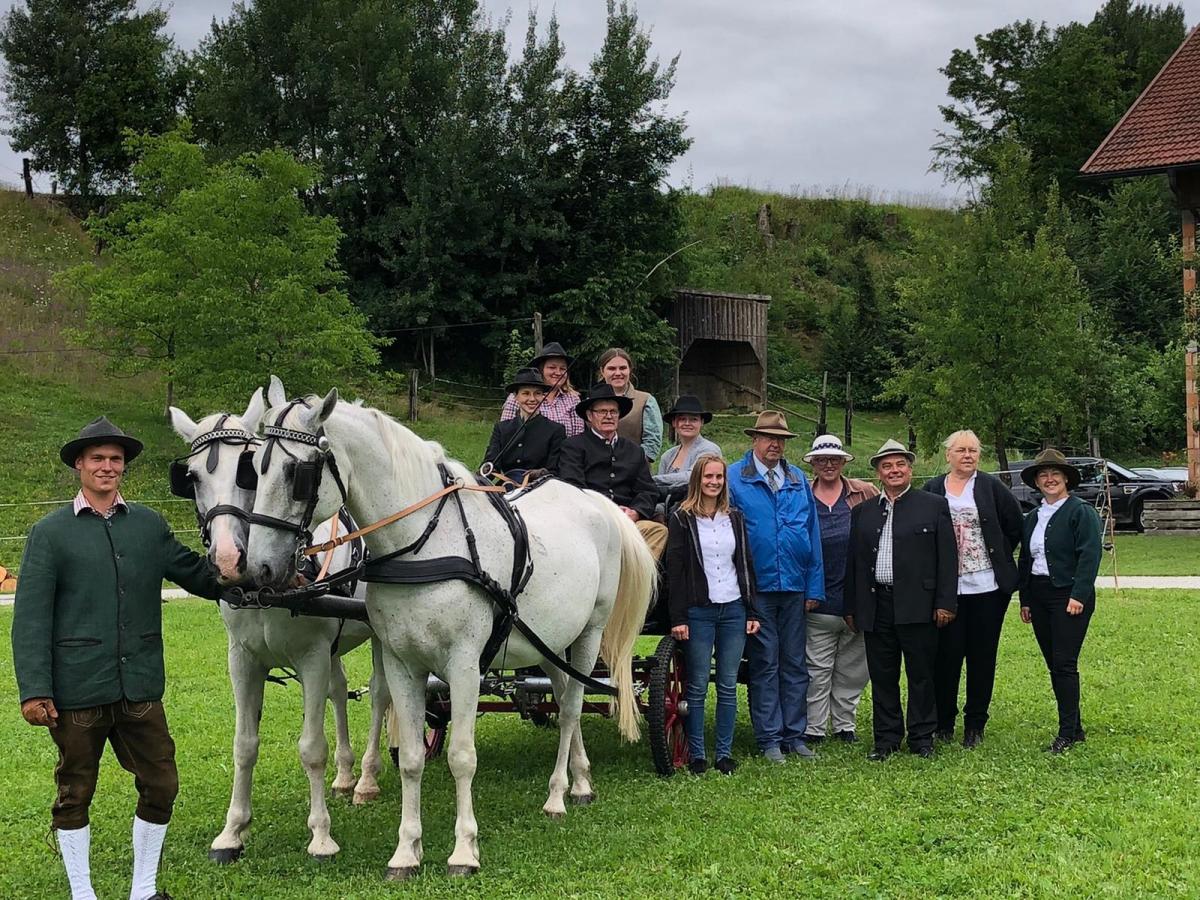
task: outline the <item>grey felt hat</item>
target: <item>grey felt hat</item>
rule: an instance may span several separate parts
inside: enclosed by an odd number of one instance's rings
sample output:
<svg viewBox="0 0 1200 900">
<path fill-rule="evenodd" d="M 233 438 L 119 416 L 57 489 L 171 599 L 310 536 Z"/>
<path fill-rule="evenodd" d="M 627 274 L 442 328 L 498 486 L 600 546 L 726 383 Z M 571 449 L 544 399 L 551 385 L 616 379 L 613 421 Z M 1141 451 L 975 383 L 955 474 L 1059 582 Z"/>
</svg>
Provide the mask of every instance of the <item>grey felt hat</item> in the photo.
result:
<svg viewBox="0 0 1200 900">
<path fill-rule="evenodd" d="M 902 444 L 894 439 L 888 439 L 870 459 L 869 462 L 873 469 L 877 466 L 878 461 L 888 456 L 897 455 L 903 456 L 908 460 L 911 465 L 915 460 L 915 454 Z"/>
<path fill-rule="evenodd" d="M 90 446 L 112 443 L 120 445 L 124 448 L 127 462 L 131 461 L 139 455 L 143 448 L 143 443 L 126 434 L 104 416 L 100 416 L 81 429 L 77 437 L 63 445 L 60 451 L 60 458 L 69 468 L 74 468 L 76 460 L 82 451 Z"/>
</svg>

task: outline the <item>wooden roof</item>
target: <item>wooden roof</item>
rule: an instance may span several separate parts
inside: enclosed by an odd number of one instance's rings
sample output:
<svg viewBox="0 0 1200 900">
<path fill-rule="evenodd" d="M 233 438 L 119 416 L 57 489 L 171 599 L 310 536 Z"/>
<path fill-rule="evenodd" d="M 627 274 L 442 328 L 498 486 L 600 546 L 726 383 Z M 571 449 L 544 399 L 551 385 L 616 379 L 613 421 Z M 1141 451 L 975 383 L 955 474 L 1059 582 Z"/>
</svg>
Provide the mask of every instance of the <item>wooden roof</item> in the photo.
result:
<svg viewBox="0 0 1200 900">
<path fill-rule="evenodd" d="M 1200 165 L 1200 26 L 1196 26 L 1083 166 L 1080 173 L 1085 176 L 1102 177 L 1147 174 Z"/>
</svg>

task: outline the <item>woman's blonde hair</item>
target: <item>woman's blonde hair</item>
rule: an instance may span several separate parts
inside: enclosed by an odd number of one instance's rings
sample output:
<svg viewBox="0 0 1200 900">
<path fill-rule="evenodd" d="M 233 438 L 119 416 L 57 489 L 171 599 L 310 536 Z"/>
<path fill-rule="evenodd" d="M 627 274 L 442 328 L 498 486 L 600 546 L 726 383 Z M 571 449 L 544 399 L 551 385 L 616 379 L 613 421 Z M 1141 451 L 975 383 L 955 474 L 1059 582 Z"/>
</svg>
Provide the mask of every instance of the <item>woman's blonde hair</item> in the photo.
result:
<svg viewBox="0 0 1200 900">
<path fill-rule="evenodd" d="M 608 362 L 617 357 L 623 358 L 628 363 L 630 370 L 630 382 L 633 382 L 635 371 L 635 365 L 629 352 L 623 348 L 615 347 L 611 347 L 602 352 L 598 358 L 597 364 L 598 368 L 598 381 L 604 381 L 603 371 Z"/>
<path fill-rule="evenodd" d="M 726 479 L 716 500 L 714 513 L 728 513 L 730 508 L 728 481 L 728 468 L 724 458 L 712 453 L 703 455 L 697 460 L 692 468 L 688 484 L 688 492 L 686 498 L 680 503 L 679 508 L 682 512 L 693 515 L 703 514 L 700 510 L 702 498 L 701 487 L 704 469 L 711 463 L 719 463 L 726 475 Z"/>
<path fill-rule="evenodd" d="M 967 429 L 961 429 L 949 435 L 943 442 L 944 449 L 948 452 L 952 446 L 961 440 L 970 439 L 982 452 L 982 446 L 978 437 L 973 430 Z"/>
</svg>

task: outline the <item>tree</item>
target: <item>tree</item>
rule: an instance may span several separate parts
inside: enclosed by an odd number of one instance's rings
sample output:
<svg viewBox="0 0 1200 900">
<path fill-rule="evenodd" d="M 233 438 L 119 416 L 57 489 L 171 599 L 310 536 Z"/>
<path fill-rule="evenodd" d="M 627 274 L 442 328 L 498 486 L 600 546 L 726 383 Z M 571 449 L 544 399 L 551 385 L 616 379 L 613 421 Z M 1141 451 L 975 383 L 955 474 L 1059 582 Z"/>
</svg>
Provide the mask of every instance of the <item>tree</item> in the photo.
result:
<svg viewBox="0 0 1200 900">
<path fill-rule="evenodd" d="M 125 130 L 158 133 L 172 124 L 181 88 L 179 58 L 164 31 L 168 12 L 158 7 L 137 13 L 135 0 L 27 0 L 24 8 L 15 5 L 0 22 L 0 49 L 6 64 L 4 87 L 13 149 L 30 154 L 35 170 L 53 172 L 67 192 L 77 194 L 84 209 L 92 207 L 96 195 L 126 179 L 131 161 L 123 141 Z"/>
<path fill-rule="evenodd" d="M 194 398 L 229 400 L 245 395 L 268 371 L 290 381 L 326 383 L 337 375 L 356 374 L 379 361 L 376 346 L 341 287 L 344 278 L 334 262 L 340 233 L 334 219 L 307 214 L 298 195 L 311 187 L 314 173 L 281 150 L 264 151 L 212 166 L 184 130 L 157 137 L 145 136 L 129 140 L 137 194 L 110 215 L 91 223 L 110 248 L 106 265 L 85 264 L 63 273 L 63 283 L 82 292 L 89 300 L 85 325 L 71 336 L 78 342 L 106 353 L 115 372 L 157 371 L 166 381 L 167 405 L 172 405 L 177 387 Z"/>
<path fill-rule="evenodd" d="M 1090 24 L 1070 23 L 1052 31 L 1043 23 L 1017 22 L 976 37 L 974 50 L 955 49 L 943 71 L 952 103 L 938 107 L 948 127 L 933 147 L 933 168 L 955 181 L 980 182 L 993 175 L 992 150 L 1007 139 L 1021 143 L 1031 155 L 1031 174 L 1040 193 L 1056 180 L 1066 197 L 1104 189 L 1078 181 L 1078 169 L 1184 38 L 1183 12 L 1179 6 L 1132 5 L 1131 0 L 1108 0 Z"/>
<path fill-rule="evenodd" d="M 889 387 L 892 396 L 901 397 L 925 447 L 932 452 L 942 436 L 960 428 L 973 427 L 993 446 L 1001 469 L 1008 469 L 1007 449 L 1014 435 L 1046 432 L 1063 416 L 1067 425 L 1076 425 L 1081 416 L 1091 339 L 1087 329 L 1087 298 L 1077 271 L 1063 248 L 1065 213 L 1053 187 L 1041 223 L 1031 237 L 1011 224 L 1027 220 L 1037 205 L 1030 191 L 1029 154 L 1012 143 L 999 149 L 994 176 L 979 205 L 968 216 L 963 235 L 954 242 L 926 239 L 915 258 L 913 270 L 897 283 L 911 329 L 910 347 Z"/>
<path fill-rule="evenodd" d="M 898 325 L 889 303 L 886 309 L 880 303 L 879 275 L 866 250 L 860 247 L 851 258 L 851 291 L 839 299 L 832 312 L 823 347 L 824 369 L 839 377 L 851 372 L 853 397 L 856 406 L 870 408 L 885 388 L 898 353 L 904 348 L 897 343 Z"/>
</svg>

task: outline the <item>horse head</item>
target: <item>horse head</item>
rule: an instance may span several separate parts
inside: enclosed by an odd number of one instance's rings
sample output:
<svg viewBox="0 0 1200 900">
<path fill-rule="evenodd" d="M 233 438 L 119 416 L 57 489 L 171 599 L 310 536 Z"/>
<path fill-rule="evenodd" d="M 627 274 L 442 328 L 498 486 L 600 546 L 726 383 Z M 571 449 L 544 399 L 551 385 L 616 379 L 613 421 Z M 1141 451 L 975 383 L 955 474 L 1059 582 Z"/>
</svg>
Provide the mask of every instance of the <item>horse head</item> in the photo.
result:
<svg viewBox="0 0 1200 900">
<path fill-rule="evenodd" d="M 217 570 L 220 583 L 229 585 L 245 581 L 248 526 L 245 516 L 253 507 L 254 491 L 239 484 L 239 464 L 244 468 L 243 454 L 249 453 L 257 440 L 254 436 L 264 411 L 263 391 L 260 387 L 254 394 L 242 416 L 216 412 L 195 423 L 183 410 L 170 407 L 170 418 L 175 431 L 190 446 L 190 454 L 171 463 L 171 489 L 174 494 L 194 500 L 202 537 L 207 547 L 209 560 Z"/>
<path fill-rule="evenodd" d="M 250 577 L 261 586 L 279 586 L 290 582 L 297 571 L 300 551 L 310 542 L 315 525 L 337 514 L 343 502 L 341 479 L 323 427 L 338 405 L 338 393 L 334 388 L 322 400 L 314 398 L 286 401 L 282 383 L 272 375 L 268 397 L 273 406 L 264 414 L 264 440 L 254 453 L 253 470 L 257 483 L 245 565 Z"/>
</svg>

